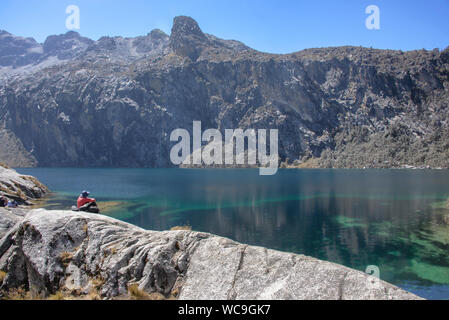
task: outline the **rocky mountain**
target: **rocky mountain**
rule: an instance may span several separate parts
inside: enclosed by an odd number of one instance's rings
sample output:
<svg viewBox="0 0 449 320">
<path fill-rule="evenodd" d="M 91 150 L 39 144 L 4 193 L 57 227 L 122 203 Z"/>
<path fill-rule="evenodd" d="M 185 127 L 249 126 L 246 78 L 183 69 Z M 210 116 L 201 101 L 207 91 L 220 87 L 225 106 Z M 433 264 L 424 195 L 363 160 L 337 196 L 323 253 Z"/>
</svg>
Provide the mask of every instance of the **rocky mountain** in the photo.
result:
<svg viewBox="0 0 449 320">
<path fill-rule="evenodd" d="M 107 37 L 92 41 L 74 32 L 50 37 L 42 44 L 4 32 L 0 32 L 0 140 L 4 147 L 0 149 L 0 159 L 13 166 L 93 166 L 160 167 L 172 166 L 169 157 L 171 147 L 170 134 L 174 129 L 183 128 L 192 131 L 192 121 L 201 120 L 203 129 L 279 129 L 279 156 L 297 165 L 320 167 L 401 167 L 408 166 L 449 168 L 449 49 L 428 51 L 422 50 L 407 52 L 356 47 L 343 47 L 311 49 L 284 55 L 278 55 L 258 52 L 237 41 L 220 39 L 203 32 L 195 21 L 188 17 L 176 17 L 170 37 L 155 29 L 146 36 L 134 38 Z"/>
<path fill-rule="evenodd" d="M 137 227 L 105 216 L 68 211 L 49 211 L 38 209 L 30 212 L 24 217 L 15 218 L 15 224 L 0 241 L 0 297 L 7 297 L 20 287 L 34 297 L 69 294 L 72 298 L 126 298 L 131 289 L 140 296 L 189 300 L 253 300 L 257 299 L 272 300 L 323 299 L 337 300 L 358 299 L 420 299 L 414 295 L 362 272 L 306 256 L 280 252 L 241 244 L 211 234 L 188 231 L 168 231 L 164 232 L 146 231 Z"/>
</svg>

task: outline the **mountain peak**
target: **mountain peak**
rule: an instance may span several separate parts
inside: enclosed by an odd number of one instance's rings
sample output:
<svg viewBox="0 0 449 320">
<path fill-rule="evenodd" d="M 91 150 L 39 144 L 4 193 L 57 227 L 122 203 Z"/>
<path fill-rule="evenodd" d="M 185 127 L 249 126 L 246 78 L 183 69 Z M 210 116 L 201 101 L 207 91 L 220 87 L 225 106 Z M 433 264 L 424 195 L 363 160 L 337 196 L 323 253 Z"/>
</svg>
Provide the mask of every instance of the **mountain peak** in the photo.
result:
<svg viewBox="0 0 449 320">
<path fill-rule="evenodd" d="M 198 24 L 195 20 L 190 17 L 184 16 L 179 16 L 174 18 L 174 21 L 170 38 L 170 46 L 174 51 L 177 55 L 188 57 L 194 61 L 200 56 L 201 52 L 201 48 L 208 42 L 208 38 L 206 36 L 201 30 Z"/>
<path fill-rule="evenodd" d="M 196 37 L 205 39 L 206 38 L 204 34 L 200 28 L 198 24 L 193 18 L 186 16 L 178 16 L 174 18 L 174 20 L 172 30 L 172 36 L 181 36 L 179 35 L 186 36 L 196 36 Z"/>
<path fill-rule="evenodd" d="M 67 39 L 79 38 L 81 37 L 79 33 L 74 31 L 69 31 L 67 32 L 62 36 Z"/>
<path fill-rule="evenodd" d="M 166 41 L 165 40 L 169 39 L 169 36 L 163 31 L 159 29 L 154 29 L 146 36 L 148 36 L 153 39 L 162 40 Z"/>
<path fill-rule="evenodd" d="M 43 45 L 43 49 L 46 54 L 58 56 L 59 59 L 69 59 L 75 57 L 79 53 L 84 50 L 90 45 L 94 42 L 93 40 L 83 37 L 77 32 L 73 31 L 69 31 L 64 34 L 48 36 L 45 41 Z"/>
</svg>

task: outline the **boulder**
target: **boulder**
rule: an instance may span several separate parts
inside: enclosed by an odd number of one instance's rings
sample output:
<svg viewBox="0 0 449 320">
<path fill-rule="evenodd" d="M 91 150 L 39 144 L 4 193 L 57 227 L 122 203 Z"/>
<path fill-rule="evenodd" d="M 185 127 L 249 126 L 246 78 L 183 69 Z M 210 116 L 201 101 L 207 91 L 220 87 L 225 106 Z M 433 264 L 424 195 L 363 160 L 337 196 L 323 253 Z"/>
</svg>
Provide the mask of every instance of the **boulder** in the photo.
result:
<svg viewBox="0 0 449 320">
<path fill-rule="evenodd" d="M 27 211 L 26 209 L 16 208 L 12 209 L 0 208 L 0 239 L 16 224 L 20 222 L 24 217 L 26 215 Z"/>
<path fill-rule="evenodd" d="M 0 288 L 3 292 L 22 286 L 28 290 L 46 295 L 62 290 L 67 290 L 81 294 L 87 294 L 95 287 L 103 298 L 126 297 L 130 285 L 137 284 L 140 290 L 150 293 L 158 293 L 168 297 L 199 300 L 212 299 L 394 299 L 420 299 L 414 295 L 369 275 L 340 265 L 297 254 L 287 253 L 242 244 L 207 233 L 188 231 L 170 231 L 160 232 L 144 230 L 136 226 L 104 216 L 80 212 L 60 211 L 47 211 L 43 209 L 37 209 L 29 212 L 25 218 L 10 229 L 0 242 L 0 269 L 6 273 Z"/>
</svg>

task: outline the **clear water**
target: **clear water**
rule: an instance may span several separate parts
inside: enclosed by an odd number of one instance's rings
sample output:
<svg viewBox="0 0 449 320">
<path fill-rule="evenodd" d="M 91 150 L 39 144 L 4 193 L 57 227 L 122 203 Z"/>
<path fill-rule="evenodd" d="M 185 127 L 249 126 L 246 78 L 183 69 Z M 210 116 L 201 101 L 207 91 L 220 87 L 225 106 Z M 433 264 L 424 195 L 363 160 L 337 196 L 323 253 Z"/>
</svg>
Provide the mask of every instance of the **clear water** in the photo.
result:
<svg viewBox="0 0 449 320">
<path fill-rule="evenodd" d="M 17 170 L 22 173 L 34 175 L 49 187 L 54 193 L 45 206 L 52 209 L 71 208 L 81 190 L 87 189 L 96 197 L 104 213 L 147 229 L 166 230 L 179 225 L 190 225 L 194 230 L 208 232 L 231 238 L 240 242 L 303 254 L 338 263 L 363 271 L 370 265 L 378 265 L 382 279 L 429 299 L 449 299 L 449 210 L 444 208 L 444 203 L 449 197 L 449 170 L 280 170 L 276 176 L 258 176 L 258 170 L 239 169 L 62 169 L 34 168 Z"/>
</svg>

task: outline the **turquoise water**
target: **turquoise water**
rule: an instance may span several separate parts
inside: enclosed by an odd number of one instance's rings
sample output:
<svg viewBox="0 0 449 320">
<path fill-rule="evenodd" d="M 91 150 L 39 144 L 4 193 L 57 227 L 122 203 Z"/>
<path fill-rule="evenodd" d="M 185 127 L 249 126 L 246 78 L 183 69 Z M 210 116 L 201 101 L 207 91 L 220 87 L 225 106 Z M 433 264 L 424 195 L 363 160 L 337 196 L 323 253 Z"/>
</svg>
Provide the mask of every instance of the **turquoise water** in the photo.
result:
<svg viewBox="0 0 449 320">
<path fill-rule="evenodd" d="M 295 252 L 338 263 L 363 271 L 370 265 L 378 265 L 382 279 L 429 299 L 449 299 L 449 210 L 444 208 L 444 203 L 449 197 L 449 170 L 280 170 L 276 176 L 258 176 L 258 170 L 246 169 L 58 169 L 35 168 L 17 170 L 22 173 L 34 175 L 49 187 L 54 193 L 45 206 L 52 209 L 69 208 L 74 204 L 77 196 L 83 189 L 88 189 L 104 209 L 103 213 L 148 229 L 167 230 L 174 226 L 189 225 L 195 230 L 209 232 L 234 239 L 240 242 L 286 251 Z"/>
</svg>

